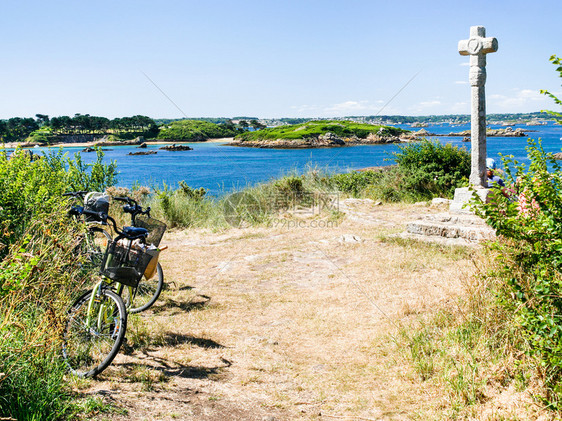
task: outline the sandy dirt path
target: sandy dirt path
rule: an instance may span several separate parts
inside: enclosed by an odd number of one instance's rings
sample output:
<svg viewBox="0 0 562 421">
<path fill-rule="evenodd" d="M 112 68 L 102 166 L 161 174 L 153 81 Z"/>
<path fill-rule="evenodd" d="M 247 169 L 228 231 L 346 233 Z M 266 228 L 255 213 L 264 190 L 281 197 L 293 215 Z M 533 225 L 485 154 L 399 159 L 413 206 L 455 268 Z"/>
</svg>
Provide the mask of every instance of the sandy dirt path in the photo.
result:
<svg viewBox="0 0 562 421">
<path fill-rule="evenodd" d="M 384 205 L 352 200 L 342 204 L 346 215 L 338 221 L 314 218 L 281 220 L 273 226 L 212 232 L 208 230 L 170 231 L 163 240 L 169 247 L 162 257 L 167 287 L 158 303 L 150 310 L 130 322 L 128 355 L 122 353 L 98 379 L 84 382 L 76 387 L 86 396 L 99 396 L 127 412 L 102 415 L 107 419 L 120 420 L 289 420 L 293 419 L 344 420 L 393 420 L 412 419 L 447 404 L 438 392 L 420 381 L 412 369 L 397 337 L 401 326 L 434 311 L 443 303 L 454 301 L 461 291 L 462 280 L 474 272 L 468 253 L 453 253 L 449 249 L 419 245 L 414 242 L 388 241 L 386 236 L 403 231 L 406 223 L 418 215 L 443 211 L 431 207 Z"/>
</svg>

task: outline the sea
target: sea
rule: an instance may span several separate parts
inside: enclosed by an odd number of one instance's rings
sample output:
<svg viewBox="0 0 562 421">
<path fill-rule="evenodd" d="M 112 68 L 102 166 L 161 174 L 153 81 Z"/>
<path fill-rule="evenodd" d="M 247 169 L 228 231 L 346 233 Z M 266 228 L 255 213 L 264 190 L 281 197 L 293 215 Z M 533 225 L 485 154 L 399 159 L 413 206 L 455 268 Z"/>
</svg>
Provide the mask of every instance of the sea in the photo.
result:
<svg viewBox="0 0 562 421">
<path fill-rule="evenodd" d="M 117 165 L 119 186 L 130 187 L 136 184 L 159 188 L 169 187 L 176 188 L 181 180 L 193 188 L 204 187 L 211 194 L 217 196 L 252 185 L 269 181 L 284 175 L 301 173 L 314 169 L 331 172 L 347 172 L 368 167 L 390 165 L 394 163 L 392 153 L 398 151 L 398 145 L 362 145 L 338 148 L 304 149 L 265 149 L 228 146 L 227 144 L 198 142 L 188 144 L 194 149 L 190 151 L 172 151 L 158 150 L 162 145 L 149 145 L 147 149 L 138 149 L 134 146 L 105 147 L 105 162 L 115 161 Z M 494 157 L 501 167 L 499 154 L 512 155 L 520 162 L 528 163 L 526 150 L 528 139 L 541 139 L 544 150 L 553 153 L 562 151 L 562 126 L 551 122 L 545 125 L 530 126 L 524 125 L 515 125 L 512 129 L 521 128 L 527 133 L 527 137 L 488 137 L 487 142 L 488 157 Z M 445 123 L 424 127 L 429 133 L 446 134 L 470 129 L 470 125 L 453 125 Z M 84 162 L 88 163 L 95 159 L 95 153 L 82 152 L 83 146 L 63 148 L 70 157 L 79 152 Z M 461 137 L 440 137 L 431 138 L 470 150 L 470 142 L 463 142 Z M 154 151 L 158 154 L 134 156 L 127 154 L 140 151 Z M 48 148 L 34 148 L 35 153 L 47 152 Z M 396 126 L 415 131 L 420 130 L 406 125 Z M 505 128 L 504 126 L 491 124 L 489 128 Z"/>
</svg>

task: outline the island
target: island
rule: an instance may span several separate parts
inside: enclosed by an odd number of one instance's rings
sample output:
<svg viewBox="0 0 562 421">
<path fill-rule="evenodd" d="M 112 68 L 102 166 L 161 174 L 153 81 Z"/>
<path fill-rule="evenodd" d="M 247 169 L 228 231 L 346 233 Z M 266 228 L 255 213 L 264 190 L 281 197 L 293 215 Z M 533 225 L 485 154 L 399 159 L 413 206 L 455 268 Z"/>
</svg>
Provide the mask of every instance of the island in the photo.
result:
<svg viewBox="0 0 562 421">
<path fill-rule="evenodd" d="M 383 144 L 414 140 L 407 130 L 389 126 L 377 125 L 339 120 L 317 120 L 298 124 L 286 125 L 254 131 L 248 131 L 237 135 L 229 146 L 235 146 L 280 149 L 290 149 L 336 147 L 365 144 Z"/>
</svg>

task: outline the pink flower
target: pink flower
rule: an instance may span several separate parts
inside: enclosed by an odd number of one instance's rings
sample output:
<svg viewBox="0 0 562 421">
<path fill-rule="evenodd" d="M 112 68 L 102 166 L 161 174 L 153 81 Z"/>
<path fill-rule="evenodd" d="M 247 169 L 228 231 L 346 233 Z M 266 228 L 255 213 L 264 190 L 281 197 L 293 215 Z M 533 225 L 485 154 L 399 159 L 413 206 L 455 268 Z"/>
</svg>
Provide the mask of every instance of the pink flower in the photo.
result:
<svg viewBox="0 0 562 421">
<path fill-rule="evenodd" d="M 540 210 L 540 206 L 537 201 L 533 197 L 529 202 L 528 195 L 528 190 L 526 189 L 519 195 L 519 199 L 517 207 L 518 212 L 520 217 L 527 218 L 535 218 Z"/>
</svg>

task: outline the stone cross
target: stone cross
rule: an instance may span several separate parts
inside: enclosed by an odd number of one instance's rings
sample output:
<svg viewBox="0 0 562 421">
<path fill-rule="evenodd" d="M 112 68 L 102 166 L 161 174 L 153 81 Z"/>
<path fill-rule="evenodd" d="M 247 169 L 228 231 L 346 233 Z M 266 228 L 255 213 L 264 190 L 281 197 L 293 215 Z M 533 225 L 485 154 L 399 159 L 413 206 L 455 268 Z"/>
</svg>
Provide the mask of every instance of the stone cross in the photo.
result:
<svg viewBox="0 0 562 421">
<path fill-rule="evenodd" d="M 458 50 L 461 55 L 470 55 L 470 66 L 469 79 L 471 86 L 471 171 L 469 182 L 475 187 L 487 187 L 486 164 L 486 110 L 485 106 L 486 58 L 486 54 L 496 52 L 498 48 L 497 38 L 485 37 L 485 28 L 482 26 L 472 26 L 470 29 L 470 38 L 467 40 L 461 40 L 458 44 Z"/>
</svg>

